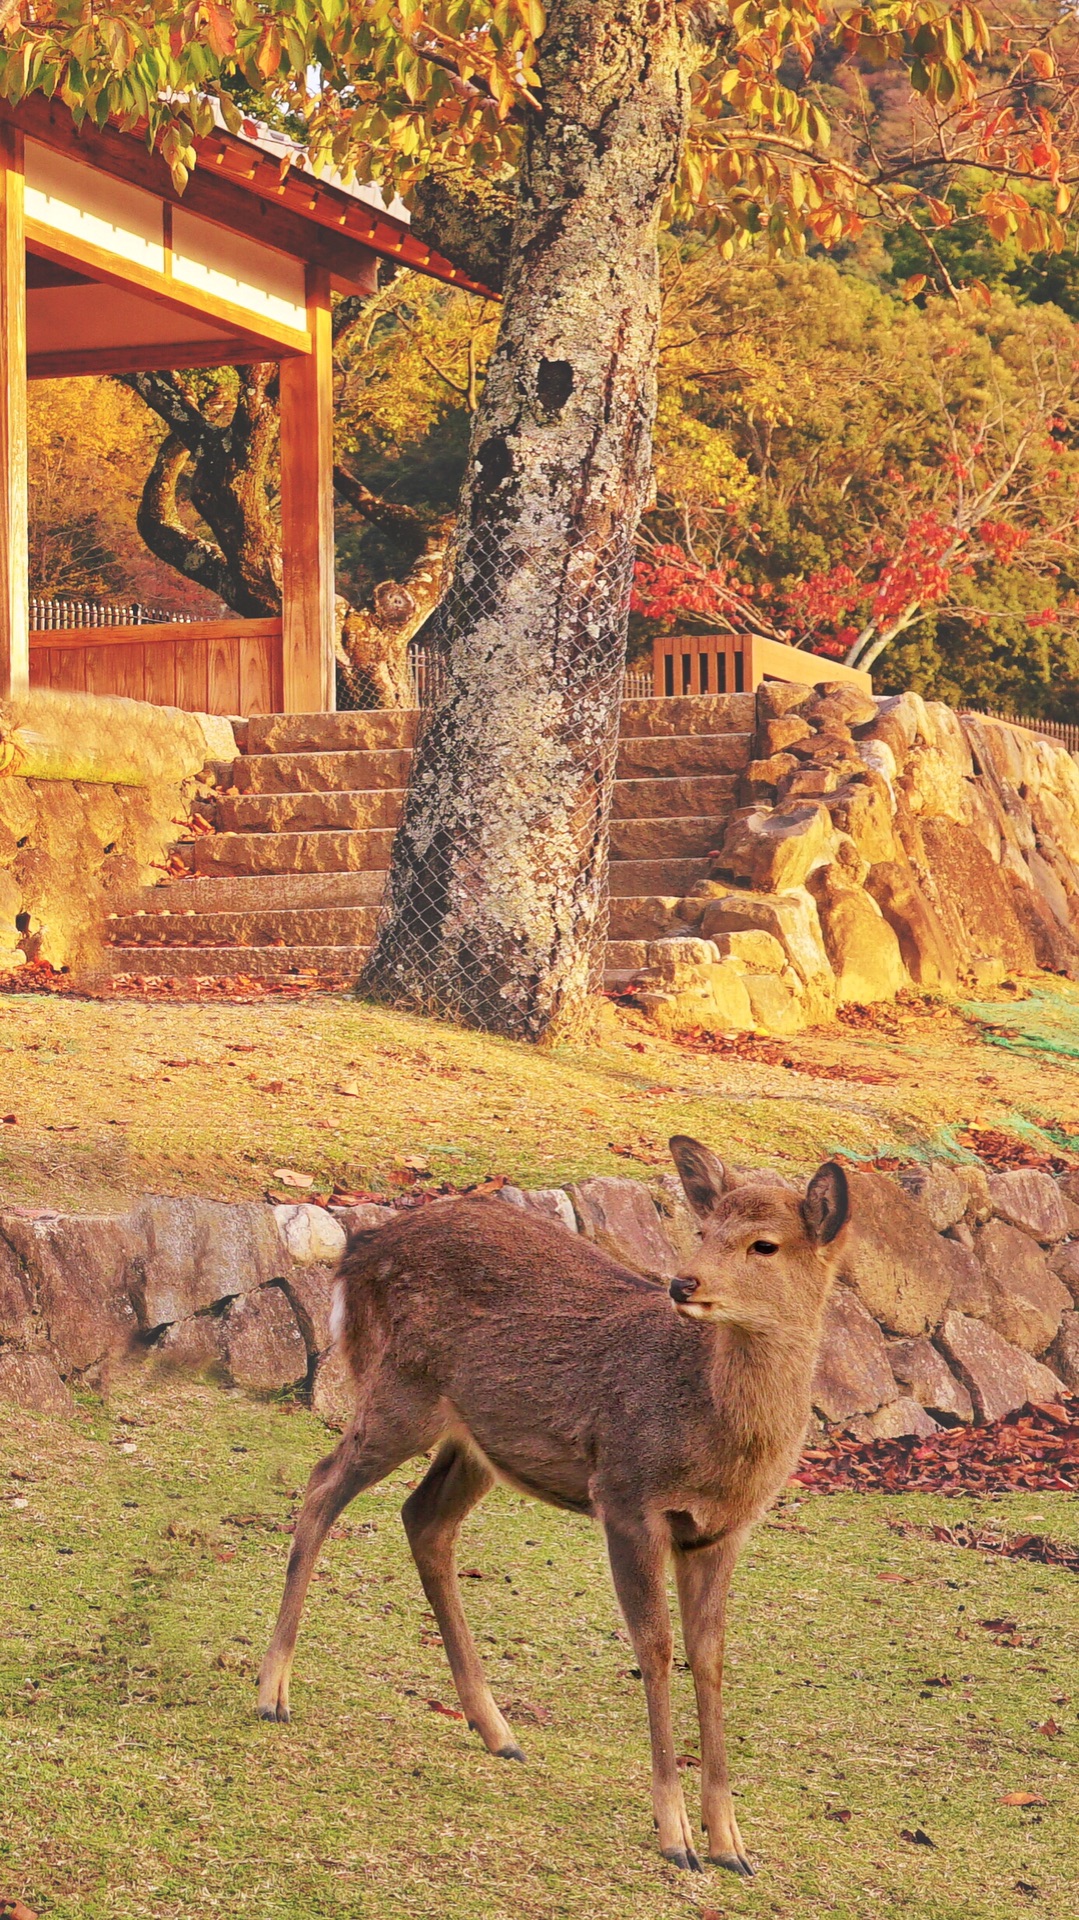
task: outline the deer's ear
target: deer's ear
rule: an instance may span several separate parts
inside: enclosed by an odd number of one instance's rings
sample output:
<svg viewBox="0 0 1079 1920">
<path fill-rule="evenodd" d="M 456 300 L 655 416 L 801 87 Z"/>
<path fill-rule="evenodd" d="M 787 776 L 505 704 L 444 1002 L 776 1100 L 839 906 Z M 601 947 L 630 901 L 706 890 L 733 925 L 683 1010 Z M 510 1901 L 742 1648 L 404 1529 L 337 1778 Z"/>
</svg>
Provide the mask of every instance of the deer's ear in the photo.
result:
<svg viewBox="0 0 1079 1920">
<path fill-rule="evenodd" d="M 725 1170 L 721 1161 L 701 1143 L 688 1136 L 674 1136 L 669 1141 L 669 1147 L 690 1206 L 701 1218 L 706 1218 L 714 1212 L 724 1192 L 726 1180 Z"/>
<path fill-rule="evenodd" d="M 837 1162 L 829 1161 L 822 1166 L 811 1179 L 801 1209 L 804 1222 L 811 1238 L 819 1244 L 826 1245 L 834 1240 L 847 1222 L 850 1212 L 849 1187 L 845 1171 Z"/>
</svg>

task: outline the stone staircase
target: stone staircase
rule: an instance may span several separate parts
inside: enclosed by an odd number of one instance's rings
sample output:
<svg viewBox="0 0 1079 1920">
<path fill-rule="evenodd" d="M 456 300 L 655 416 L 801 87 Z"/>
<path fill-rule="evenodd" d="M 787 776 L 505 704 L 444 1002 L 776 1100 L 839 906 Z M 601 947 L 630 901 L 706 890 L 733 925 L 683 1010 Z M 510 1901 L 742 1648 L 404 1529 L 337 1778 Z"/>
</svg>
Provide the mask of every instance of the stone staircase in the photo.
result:
<svg viewBox="0 0 1079 1920">
<path fill-rule="evenodd" d="M 369 949 L 407 780 L 418 715 L 404 710 L 331 714 L 256 716 L 237 727 L 241 753 L 234 764 L 231 787 L 201 809 L 214 829 L 176 848 L 186 871 L 123 900 L 107 924 L 108 951 L 97 978 L 288 977 L 312 972 L 353 977 Z M 611 915 L 607 961 L 609 984 L 621 984 L 643 963 L 645 945 L 678 922 L 678 902 L 709 869 L 708 855 L 719 843 L 752 749 L 753 694 L 624 702 L 611 833 Z"/>
</svg>

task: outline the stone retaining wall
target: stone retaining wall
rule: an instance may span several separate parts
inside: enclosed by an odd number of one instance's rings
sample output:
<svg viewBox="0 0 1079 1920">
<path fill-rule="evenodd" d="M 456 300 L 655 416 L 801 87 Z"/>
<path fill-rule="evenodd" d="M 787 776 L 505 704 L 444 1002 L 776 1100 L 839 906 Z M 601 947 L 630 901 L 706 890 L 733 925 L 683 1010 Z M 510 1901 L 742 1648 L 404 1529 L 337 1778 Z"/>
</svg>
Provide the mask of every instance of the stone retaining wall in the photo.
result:
<svg viewBox="0 0 1079 1920">
<path fill-rule="evenodd" d="M 1079 978 L 1079 765 L 1063 745 L 1002 722 L 961 714 L 911 693 L 877 700 L 838 681 L 813 689 L 768 682 L 758 690 L 755 752 L 711 874 L 678 904 L 670 934 L 652 944 L 635 985 L 638 1003 L 667 1031 L 697 1027 L 791 1033 L 831 1018 L 837 1005 L 888 1000 L 908 987 L 949 994 L 959 989 L 990 989 L 1007 977 L 1047 970 Z"/>
<path fill-rule="evenodd" d="M 0 1398 L 43 1412 L 70 1412 L 73 1384 L 105 1390 L 114 1367 L 139 1361 L 215 1376 L 255 1393 L 307 1390 L 317 1413 L 338 1426 L 348 1417 L 348 1380 L 328 1330 L 335 1269 L 349 1228 L 376 1227 L 391 1216 L 388 1205 L 334 1212 L 309 1204 L 275 1206 L 158 1197 L 122 1215 L 80 1216 L 29 1208 L 0 1209 Z M 854 1223 L 839 1285 L 829 1305 L 813 1397 L 820 1425 L 866 1438 L 932 1432 L 938 1425 L 990 1421 L 1030 1399 L 1047 1400 L 1079 1386 L 1079 1173 L 1061 1180 L 1027 1170 L 988 1175 L 979 1167 L 937 1163 L 891 1176 L 873 1171 L 850 1172 Z M 697 1246 L 697 1225 L 673 1173 L 651 1191 L 638 1181 L 593 1177 L 566 1188 L 525 1191 L 509 1186 L 489 1202 L 543 1212 L 640 1271 L 668 1280 Z M 729 1183 L 793 1184 L 771 1170 L 729 1172 Z"/>
<path fill-rule="evenodd" d="M 4 703 L 0 710 L 0 742 L 16 749 L 4 772 L 0 755 L 0 973 L 35 958 L 58 968 L 91 965 L 99 953 L 111 900 L 152 880 L 178 838 L 178 823 L 188 817 L 197 794 L 207 791 L 219 766 L 231 767 L 236 748 L 229 721 L 119 698 L 40 690 Z"/>
</svg>

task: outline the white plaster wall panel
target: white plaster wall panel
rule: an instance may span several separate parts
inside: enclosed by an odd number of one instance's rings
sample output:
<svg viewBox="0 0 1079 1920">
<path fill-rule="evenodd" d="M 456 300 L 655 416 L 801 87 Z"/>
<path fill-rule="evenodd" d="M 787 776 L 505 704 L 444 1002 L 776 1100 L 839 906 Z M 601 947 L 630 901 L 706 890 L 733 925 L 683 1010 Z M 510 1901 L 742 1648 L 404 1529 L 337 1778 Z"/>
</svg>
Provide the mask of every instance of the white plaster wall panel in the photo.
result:
<svg viewBox="0 0 1079 1920">
<path fill-rule="evenodd" d="M 152 194 L 60 155 L 30 139 L 25 142 L 25 218 L 117 255 L 123 261 L 163 274 L 165 269 L 162 203 Z"/>
<path fill-rule="evenodd" d="M 214 345 L 229 337 L 226 331 L 192 315 L 177 313 L 159 304 L 111 286 L 102 285 L 32 289 L 27 292 L 27 348 L 29 355 L 145 345 L 189 344 L 198 340 Z"/>
<path fill-rule="evenodd" d="M 172 218 L 172 270 L 175 281 L 201 290 L 274 322 L 305 332 L 307 325 L 304 263 L 236 233 L 232 233 L 176 206 Z"/>
</svg>

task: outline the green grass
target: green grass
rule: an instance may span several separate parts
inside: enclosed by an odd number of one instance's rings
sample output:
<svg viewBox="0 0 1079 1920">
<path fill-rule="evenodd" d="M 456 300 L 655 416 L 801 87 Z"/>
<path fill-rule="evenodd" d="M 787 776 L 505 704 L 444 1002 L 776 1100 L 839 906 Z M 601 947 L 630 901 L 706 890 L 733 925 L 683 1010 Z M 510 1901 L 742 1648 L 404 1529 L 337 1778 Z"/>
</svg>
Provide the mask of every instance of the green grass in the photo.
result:
<svg viewBox="0 0 1079 1920">
<path fill-rule="evenodd" d="M 529 1754 L 526 1768 L 490 1760 L 462 1724 L 431 1711 L 428 1700 L 455 1701 L 397 1519 L 409 1473 L 358 1500 L 326 1551 L 300 1636 L 291 1728 L 264 1727 L 253 1716 L 253 1677 L 277 1602 L 287 1538 L 279 1529 L 328 1436 L 310 1415 L 201 1386 L 126 1384 L 68 1424 L 9 1417 L 0 1480 L 0 1895 L 18 1893 L 49 1920 L 138 1920 L 221 1914 L 233 1920 L 628 1920 L 672 1920 L 696 1911 L 836 1920 L 998 1920 L 1032 1911 L 1061 1920 L 1074 1913 L 1079 1589 L 1067 1573 L 982 1557 L 889 1531 L 888 1518 L 987 1517 L 1075 1538 L 1075 1504 L 1054 1494 L 995 1501 L 804 1497 L 758 1531 L 735 1582 L 728 1712 L 740 1819 L 761 1873 L 747 1886 L 715 1870 L 699 1881 L 665 1866 L 652 1844 L 643 1702 L 593 1527 L 497 1491 L 468 1523 L 461 1552 L 466 1604 L 493 1682 Z M 679 1737 L 687 1753 L 698 1748 L 687 1674 L 675 1674 Z M 1006 1614 L 1020 1623 L 1021 1646 L 1001 1646 L 976 1622 Z M 1044 1807 L 1004 1808 L 1000 1795 L 1019 1788 L 1044 1794 Z M 904 1843 L 901 1829 L 925 1829 L 934 1849 Z M 1051 1716 L 1064 1729 L 1055 1739 L 1036 1730 Z"/>
</svg>

